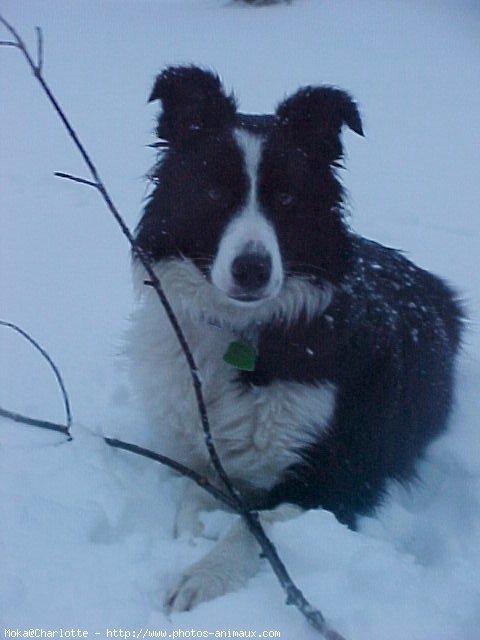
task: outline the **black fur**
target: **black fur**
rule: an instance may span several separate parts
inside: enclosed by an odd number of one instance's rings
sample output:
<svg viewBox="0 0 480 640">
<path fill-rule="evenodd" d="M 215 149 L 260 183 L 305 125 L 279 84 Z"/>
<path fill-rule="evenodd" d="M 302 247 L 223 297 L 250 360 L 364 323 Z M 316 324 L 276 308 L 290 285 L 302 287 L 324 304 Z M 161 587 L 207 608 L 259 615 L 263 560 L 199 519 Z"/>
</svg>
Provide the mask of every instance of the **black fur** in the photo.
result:
<svg viewBox="0 0 480 640">
<path fill-rule="evenodd" d="M 286 274 L 307 279 L 319 286 L 334 285 L 334 295 L 330 307 L 310 321 L 304 315 L 293 322 L 275 320 L 259 328 L 257 365 L 254 372 L 238 374 L 247 394 L 252 387 L 264 387 L 279 379 L 307 384 L 330 382 L 338 389 L 334 418 L 326 434 L 302 453 L 304 461 L 291 467 L 259 506 L 270 507 L 287 500 L 308 508 L 320 506 L 332 510 L 340 520 L 354 527 L 357 515 L 369 513 L 380 503 L 389 479 L 408 480 L 415 476 L 415 463 L 431 440 L 444 430 L 452 402 L 454 362 L 460 339 L 463 313 L 450 289 L 438 278 L 411 263 L 401 253 L 355 235 L 347 226 L 343 212 L 343 191 L 336 171 L 343 152 L 340 135 L 343 124 L 363 136 L 362 122 L 356 105 L 347 93 L 331 87 L 305 87 L 279 105 L 274 116 L 249 116 L 236 113 L 234 99 L 226 95 L 217 76 L 194 67 L 167 68 L 157 79 L 150 99 L 161 99 L 163 108 L 157 132 L 170 145 L 155 171 L 155 188 L 137 230 L 137 242 L 155 261 L 187 255 L 208 278 L 223 229 L 244 205 L 249 182 L 233 132 L 235 126 L 264 137 L 263 155 L 258 171 L 258 204 L 275 230 Z"/>
<path fill-rule="evenodd" d="M 235 120 L 236 106 L 233 96 L 228 96 L 224 93 L 218 76 L 195 67 L 170 67 L 158 76 L 148 101 L 161 100 L 163 107 L 162 115 L 159 119 L 157 131 L 158 136 L 175 145 L 181 145 L 188 142 L 192 137 L 198 137 L 212 131 L 217 131 L 224 127 L 231 126 Z"/>
<path fill-rule="evenodd" d="M 298 145 L 303 149 L 330 162 L 339 159 L 342 155 L 342 148 L 340 137 L 341 126 L 345 124 L 358 134 L 363 136 L 363 129 L 359 113 L 356 104 L 346 92 L 332 87 L 309 87 L 302 89 L 281 104 L 277 110 L 277 120 L 278 124 L 293 146 Z"/>
<path fill-rule="evenodd" d="M 271 492 L 263 506 L 270 508 L 281 502 L 294 502 L 306 508 L 321 506 L 334 512 L 338 519 L 354 527 L 357 515 L 370 513 L 382 499 L 388 478 L 405 481 L 414 477 L 416 459 L 422 455 L 427 444 L 444 429 L 452 401 L 453 365 L 461 330 L 461 312 L 448 287 L 439 279 L 414 265 L 398 252 L 362 238 L 352 236 L 353 267 L 342 283 L 342 287 L 324 314 L 310 322 L 302 320 L 292 325 L 277 323 L 262 328 L 256 371 L 241 375 L 246 384 L 265 385 L 279 379 L 308 383 L 332 381 L 339 390 L 334 418 L 327 435 L 304 452 L 304 462 L 287 470 L 282 481 Z"/>
</svg>

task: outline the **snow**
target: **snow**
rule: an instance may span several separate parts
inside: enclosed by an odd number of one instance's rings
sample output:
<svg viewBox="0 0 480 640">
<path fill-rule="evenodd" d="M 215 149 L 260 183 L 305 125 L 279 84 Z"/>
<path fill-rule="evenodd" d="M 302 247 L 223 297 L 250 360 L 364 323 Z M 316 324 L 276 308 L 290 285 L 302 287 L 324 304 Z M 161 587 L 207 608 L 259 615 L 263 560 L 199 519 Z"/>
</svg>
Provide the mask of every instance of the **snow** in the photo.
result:
<svg viewBox="0 0 480 640">
<path fill-rule="evenodd" d="M 256 8 L 234 5 L 227 0 L 91 1 L 78 2 L 3 0 L 2 11 L 34 48 L 34 25 L 44 27 L 46 76 L 84 141 L 130 227 L 135 225 L 147 187 L 143 176 L 153 162 L 152 140 L 156 107 L 145 104 L 155 75 L 166 64 L 191 62 L 215 68 L 235 91 L 244 112 L 270 112 L 278 101 L 304 83 L 333 83 L 352 92 L 364 115 L 366 139 L 345 132 L 348 170 L 343 175 L 350 194 L 353 227 L 368 236 L 406 251 L 411 259 L 451 281 L 465 299 L 471 320 L 458 370 L 457 401 L 449 433 L 432 446 L 418 485 L 408 490 L 395 485 L 379 517 L 363 519 L 359 533 L 350 532 L 326 512 L 310 512 L 293 521 L 276 524 L 271 537 L 302 591 L 349 640 L 478 640 L 480 636 L 480 336 L 479 215 L 480 86 L 477 77 L 480 60 L 480 9 L 477 1 L 427 0 L 421 3 L 298 0 L 290 5 Z M 182 614 L 165 616 L 161 601 L 178 570 L 204 554 L 212 540 L 173 540 L 172 524 L 179 483 L 153 462 L 106 447 L 100 436 L 105 432 L 146 446 L 154 441 L 132 400 L 121 358 L 122 342 L 133 300 L 130 285 L 128 248 L 94 189 L 52 177 L 57 170 L 90 177 L 17 50 L 0 49 L 2 106 L 0 282 L 3 319 L 19 324 L 46 348 L 63 373 L 74 411 L 74 442 L 66 443 L 61 435 L 0 421 L 0 534 L 3 557 L 0 573 L 0 629 L 82 629 L 106 638 L 108 629 L 178 632 L 233 630 L 279 630 L 283 639 L 319 637 L 293 608 L 284 606 L 284 595 L 267 565 L 245 588 Z M 0 406 L 53 421 L 63 421 L 61 397 L 46 363 L 19 336 L 1 328 Z M 210 537 L 223 531 L 233 516 L 216 512 L 205 517 Z"/>
</svg>

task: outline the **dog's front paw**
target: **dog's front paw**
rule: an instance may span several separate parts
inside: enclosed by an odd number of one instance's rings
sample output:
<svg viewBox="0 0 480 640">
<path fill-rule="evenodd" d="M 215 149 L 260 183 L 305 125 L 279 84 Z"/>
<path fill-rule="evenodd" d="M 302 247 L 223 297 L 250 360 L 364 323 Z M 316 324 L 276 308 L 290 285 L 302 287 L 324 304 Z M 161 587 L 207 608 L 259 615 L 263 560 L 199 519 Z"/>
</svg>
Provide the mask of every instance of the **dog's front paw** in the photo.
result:
<svg viewBox="0 0 480 640">
<path fill-rule="evenodd" d="M 198 537 L 202 535 L 204 530 L 204 526 L 199 517 L 199 512 L 196 510 L 183 508 L 178 510 L 175 521 L 174 528 L 174 538 L 186 538 L 190 539 Z"/>
<path fill-rule="evenodd" d="M 187 569 L 180 577 L 167 596 L 165 604 L 169 611 L 186 611 L 192 609 L 200 603 L 213 599 L 241 587 L 257 572 L 260 562 L 259 549 L 255 540 L 241 520 L 237 520 L 224 538 L 213 547 L 208 554 Z"/>
<path fill-rule="evenodd" d="M 180 612 L 190 610 L 202 602 L 208 601 L 220 596 L 230 590 L 229 586 L 225 577 L 213 572 L 206 570 L 197 565 L 193 565 L 182 574 L 168 594 L 165 601 L 166 610 Z"/>
</svg>

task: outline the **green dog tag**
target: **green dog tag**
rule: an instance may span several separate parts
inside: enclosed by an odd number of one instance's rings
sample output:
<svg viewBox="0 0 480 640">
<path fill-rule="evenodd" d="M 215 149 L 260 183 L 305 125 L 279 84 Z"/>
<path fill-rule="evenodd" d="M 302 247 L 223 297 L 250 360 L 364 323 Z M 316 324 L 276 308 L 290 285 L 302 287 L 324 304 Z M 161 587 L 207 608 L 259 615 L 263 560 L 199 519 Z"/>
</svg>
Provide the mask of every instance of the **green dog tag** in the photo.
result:
<svg viewBox="0 0 480 640">
<path fill-rule="evenodd" d="M 256 352 L 255 348 L 243 342 L 237 341 L 233 341 L 229 346 L 223 358 L 226 363 L 238 369 L 248 371 L 254 371 L 256 359 Z"/>
</svg>

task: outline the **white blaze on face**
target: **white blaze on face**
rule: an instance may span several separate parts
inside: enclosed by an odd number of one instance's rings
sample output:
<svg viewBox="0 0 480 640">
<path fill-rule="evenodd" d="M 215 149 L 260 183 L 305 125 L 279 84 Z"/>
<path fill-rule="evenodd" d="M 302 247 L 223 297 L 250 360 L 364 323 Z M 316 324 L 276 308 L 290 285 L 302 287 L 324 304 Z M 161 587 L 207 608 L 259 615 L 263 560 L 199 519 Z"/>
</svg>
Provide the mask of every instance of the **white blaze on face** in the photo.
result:
<svg viewBox="0 0 480 640">
<path fill-rule="evenodd" d="M 261 157 L 263 138 L 237 128 L 234 135 L 243 154 L 245 167 L 249 183 L 248 197 L 245 206 L 229 224 L 221 238 L 211 272 L 212 283 L 230 297 L 240 302 L 251 303 L 274 297 L 279 291 L 283 282 L 283 268 L 277 238 L 273 227 L 261 212 L 257 200 L 257 183 L 258 169 Z M 236 265 L 248 256 L 258 262 L 260 270 L 268 265 L 269 276 L 263 274 L 264 283 L 256 289 L 250 282 L 250 286 L 242 286 L 242 280 L 234 277 L 233 263 L 237 260 Z M 255 271 L 255 263 L 247 268 Z M 262 282 L 262 277 L 259 273 L 258 278 Z M 256 275 L 251 275 L 253 281 Z"/>
</svg>

